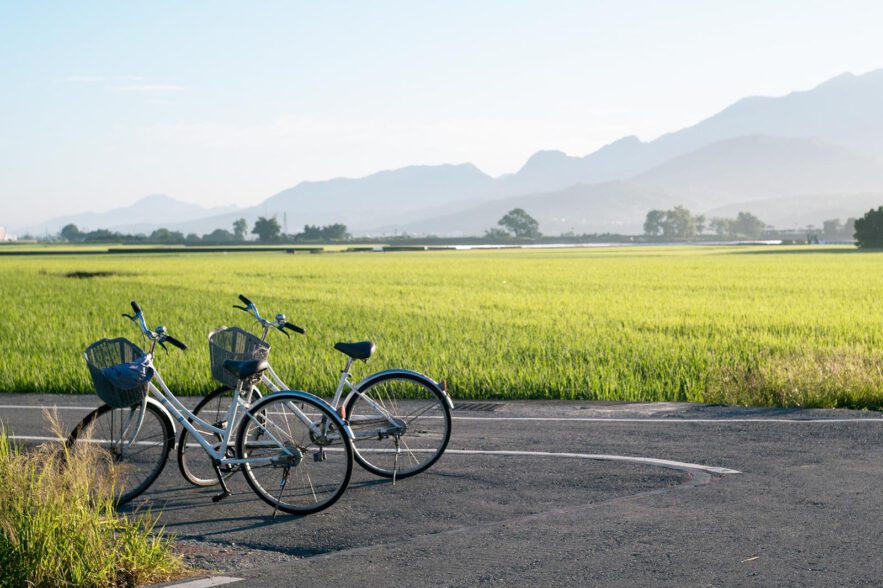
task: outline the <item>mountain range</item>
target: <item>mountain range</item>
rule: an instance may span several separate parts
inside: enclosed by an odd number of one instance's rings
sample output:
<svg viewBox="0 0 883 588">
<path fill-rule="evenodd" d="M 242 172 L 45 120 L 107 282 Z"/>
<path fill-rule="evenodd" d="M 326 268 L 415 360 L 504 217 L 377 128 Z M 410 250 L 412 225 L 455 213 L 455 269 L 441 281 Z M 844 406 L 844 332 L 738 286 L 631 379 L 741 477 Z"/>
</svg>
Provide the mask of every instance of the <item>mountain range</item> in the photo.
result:
<svg viewBox="0 0 883 588">
<path fill-rule="evenodd" d="M 204 209 L 165 197 L 151 196 L 125 209 L 54 219 L 39 226 L 54 232 L 67 223 L 143 233 L 159 226 L 186 232 L 205 233 L 219 227 L 229 229 L 237 217 L 252 221 L 261 216 L 275 215 L 295 233 L 303 224 L 345 223 L 356 236 L 400 233 L 450 235 L 480 234 L 513 207 L 520 207 L 539 220 L 542 232 L 640 232 L 647 210 L 682 205 L 709 216 L 733 215 L 743 209 L 780 228 L 795 228 L 829 219 L 857 216 L 883 201 L 883 68 L 862 75 L 842 74 L 807 91 L 797 91 L 781 97 L 747 97 L 697 124 L 645 143 L 631 135 L 580 158 L 557 151 L 539 151 L 516 172 L 495 179 L 471 164 L 404 167 L 359 178 L 340 178 L 319 182 L 304 182 L 271 196 L 257 206 L 239 209 Z"/>
</svg>

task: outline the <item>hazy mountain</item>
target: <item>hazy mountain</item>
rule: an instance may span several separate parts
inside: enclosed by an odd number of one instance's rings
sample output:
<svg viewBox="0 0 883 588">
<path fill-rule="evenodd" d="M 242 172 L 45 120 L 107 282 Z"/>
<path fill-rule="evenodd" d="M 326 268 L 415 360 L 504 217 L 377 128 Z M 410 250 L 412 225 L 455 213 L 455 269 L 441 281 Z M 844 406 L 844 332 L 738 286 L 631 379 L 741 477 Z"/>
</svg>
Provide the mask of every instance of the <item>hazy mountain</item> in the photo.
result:
<svg viewBox="0 0 883 588">
<path fill-rule="evenodd" d="M 149 232 L 158 227 L 198 219 L 214 214 L 235 210 L 235 207 L 204 208 L 198 205 L 181 201 L 162 194 L 153 194 L 140 199 L 131 205 L 103 212 L 90 212 L 54 218 L 29 229 L 30 232 L 41 233 L 45 231 L 52 233 L 58 232 L 63 226 L 72 223 L 82 230 L 93 230 L 99 228 L 113 230 L 123 230 L 130 233 Z"/>
<path fill-rule="evenodd" d="M 417 210 L 487 193 L 494 180 L 470 163 L 460 165 L 412 166 L 390 171 L 385 171 L 361 178 L 340 178 L 319 182 L 303 182 L 269 198 L 257 208 L 273 211 L 290 211 L 299 214 L 326 213 L 337 213 L 344 211 L 372 212 L 378 210 Z"/>
<path fill-rule="evenodd" d="M 554 190 L 579 182 L 592 183 L 624 179 L 710 144 L 740 136 L 763 135 L 798 138 L 811 138 L 863 152 L 872 157 L 883 157 L 883 75 L 882 68 L 859 76 L 847 73 L 823 83 L 810 90 L 793 92 L 783 97 L 750 97 L 740 100 L 719 113 L 692 126 L 660 137 L 651 142 L 642 142 L 635 137 L 626 137 L 584 157 L 573 157 L 557 151 L 542 151 L 532 156 L 519 171 L 500 182 L 501 195 Z"/>
<path fill-rule="evenodd" d="M 654 189 L 673 194 L 704 208 L 713 208 L 727 203 L 801 194 L 834 193 L 838 194 L 883 191 L 883 164 L 855 151 L 809 139 L 799 139 L 763 136 L 748 136 L 716 142 L 669 161 L 633 178 L 634 182 Z"/>
<path fill-rule="evenodd" d="M 704 145 L 727 138 L 745 135 L 760 134 L 790 137 L 814 138 L 863 152 L 876 157 L 883 155 L 883 68 L 858 76 L 846 73 L 825 82 L 810 90 L 793 92 L 783 97 L 751 97 L 742 99 L 721 112 L 691 127 L 660 137 L 649 145 L 661 151 L 667 157 L 693 150 Z"/>
<path fill-rule="evenodd" d="M 741 210 L 750 211 L 768 223 L 791 227 L 799 218 L 816 225 L 829 218 L 853 216 L 876 197 L 868 193 L 883 193 L 883 164 L 854 151 L 813 140 L 760 136 L 750 136 L 720 141 L 674 159 L 625 181 L 573 186 L 564 190 L 500 199 L 476 205 L 458 213 L 441 215 L 395 228 L 415 234 L 444 233 L 479 234 L 493 226 L 504 213 L 514 207 L 522 207 L 540 222 L 542 231 L 552 234 L 573 230 L 577 232 L 640 232 L 647 210 L 683 205 L 698 213 L 706 212 L 713 216 L 732 216 Z M 829 197 L 808 196 L 802 205 L 795 195 L 828 193 Z M 790 205 L 796 212 L 788 216 L 786 208 Z"/>
<path fill-rule="evenodd" d="M 658 159 L 649 158 L 650 154 L 646 149 L 646 145 L 634 136 L 629 136 L 612 143 L 585 157 L 572 157 L 560 151 L 541 151 L 533 155 L 517 173 L 499 179 L 494 188 L 494 195 L 511 195 L 556 190 L 579 183 L 601 183 L 629 177 L 652 166 Z"/>
<path fill-rule="evenodd" d="M 258 206 L 238 210 L 234 213 L 165 225 L 171 229 L 202 234 L 219 227 L 229 228 L 237 218 L 244 218 L 251 223 L 261 216 L 267 217 L 276 216 L 280 224 L 287 224 L 288 232 L 298 233 L 306 223 L 322 225 L 342 222 L 355 232 L 382 225 L 409 222 L 426 215 L 438 214 L 440 209 L 460 201 L 472 199 L 488 193 L 495 180 L 471 164 L 434 166 L 414 166 L 376 173 L 362 178 L 340 178 L 319 182 L 304 182 L 270 197 Z"/>
</svg>

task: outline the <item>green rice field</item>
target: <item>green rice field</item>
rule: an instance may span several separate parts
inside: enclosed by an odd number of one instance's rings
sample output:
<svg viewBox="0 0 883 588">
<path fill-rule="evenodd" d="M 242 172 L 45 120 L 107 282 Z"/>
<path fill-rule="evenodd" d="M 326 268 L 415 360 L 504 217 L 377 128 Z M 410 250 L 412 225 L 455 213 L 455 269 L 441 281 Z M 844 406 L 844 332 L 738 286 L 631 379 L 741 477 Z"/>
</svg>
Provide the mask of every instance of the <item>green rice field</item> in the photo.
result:
<svg viewBox="0 0 883 588">
<path fill-rule="evenodd" d="M 176 394 L 203 394 L 215 387 L 208 370 L 207 332 L 218 325 L 248 326 L 249 316 L 232 308 L 239 292 L 249 296 L 266 316 L 284 311 L 290 321 L 307 328 L 307 337 L 271 335 L 271 362 L 291 387 L 322 393 L 333 389 L 344 358 L 331 348 L 334 341 L 374 340 L 378 350 L 367 366 L 358 364 L 357 376 L 388 367 L 409 367 L 446 382 L 455 399 L 501 398 L 701 401 L 751 405 L 883 407 L 883 253 L 858 252 L 853 247 L 734 247 L 688 246 L 374 253 L 283 254 L 279 253 L 174 254 L 0 257 L 0 392 L 90 393 L 91 385 L 81 350 L 103 336 L 141 337 L 134 324 L 120 317 L 138 299 L 151 326 L 166 324 L 169 333 L 192 346 L 188 352 L 160 353 L 156 363 Z"/>
</svg>

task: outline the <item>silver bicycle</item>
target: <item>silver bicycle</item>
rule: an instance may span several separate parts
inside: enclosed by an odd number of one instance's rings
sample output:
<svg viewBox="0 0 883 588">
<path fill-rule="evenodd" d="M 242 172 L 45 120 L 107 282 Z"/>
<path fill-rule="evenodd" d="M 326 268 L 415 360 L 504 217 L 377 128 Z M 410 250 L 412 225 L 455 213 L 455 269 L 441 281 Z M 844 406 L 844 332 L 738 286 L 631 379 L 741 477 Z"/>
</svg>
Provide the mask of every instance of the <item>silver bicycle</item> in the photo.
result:
<svg viewBox="0 0 883 588">
<path fill-rule="evenodd" d="M 367 341 L 352 343 L 335 343 L 334 348 L 344 354 L 347 358 L 337 386 L 329 405 L 344 421 L 353 433 L 354 456 L 357 463 L 374 474 L 395 480 L 415 475 L 428 469 L 442 456 L 450 439 L 452 401 L 444 386 L 418 372 L 402 369 L 391 369 L 372 374 L 354 384 L 350 381 L 352 367 L 356 361 L 367 361 L 375 351 L 374 343 Z M 227 358 L 248 359 L 266 361 L 271 347 L 266 341 L 269 331 L 276 330 L 288 335 L 287 331 L 304 334 L 305 330 L 287 321 L 284 314 L 277 314 L 273 320 L 264 319 L 252 301 L 240 294 L 243 306 L 233 306 L 250 314 L 262 330 L 260 337 L 236 327 L 219 329 L 210 334 L 209 341 L 212 360 L 212 374 L 222 385 L 204 398 L 192 412 L 218 427 L 227 427 L 230 403 L 239 396 L 228 376 L 217 367 Z M 182 434 L 178 444 L 178 462 L 182 475 L 193 484 L 199 486 L 216 485 L 218 481 L 211 464 L 190 440 L 192 428 L 187 428 Z M 247 399 L 272 398 L 288 387 L 269 364 L 258 381 L 245 394 Z M 221 472 L 229 476 L 236 470 L 234 463 Z"/>
<path fill-rule="evenodd" d="M 102 478 L 114 471 L 116 482 L 114 493 L 117 504 L 126 503 L 144 492 L 158 477 L 164 468 L 176 437 L 175 420 L 182 425 L 189 441 L 203 453 L 222 489 L 212 500 L 217 501 L 230 495 L 224 475 L 234 468 L 241 469 L 249 485 L 259 497 L 277 509 L 288 513 L 307 514 L 325 509 L 338 500 L 347 487 L 351 476 L 353 459 L 352 432 L 344 420 L 320 398 L 305 392 L 284 390 L 265 398 L 249 399 L 251 391 L 270 366 L 265 360 L 228 360 L 221 365 L 234 384 L 223 422 L 207 422 L 186 408 L 168 388 L 154 364 L 154 354 L 157 344 L 168 351 L 167 344 L 185 350 L 187 346 L 169 335 L 162 326 L 150 331 L 138 303 L 132 302 L 133 315 L 123 315 L 137 323 L 150 345 L 147 354 L 127 339 L 103 339 L 87 348 L 85 355 L 98 395 L 106 403 L 89 414 L 75 427 L 68 440 L 68 445 L 73 452 L 97 443 L 110 457 L 106 464 L 108 471 L 96 472 L 96 477 Z"/>
</svg>

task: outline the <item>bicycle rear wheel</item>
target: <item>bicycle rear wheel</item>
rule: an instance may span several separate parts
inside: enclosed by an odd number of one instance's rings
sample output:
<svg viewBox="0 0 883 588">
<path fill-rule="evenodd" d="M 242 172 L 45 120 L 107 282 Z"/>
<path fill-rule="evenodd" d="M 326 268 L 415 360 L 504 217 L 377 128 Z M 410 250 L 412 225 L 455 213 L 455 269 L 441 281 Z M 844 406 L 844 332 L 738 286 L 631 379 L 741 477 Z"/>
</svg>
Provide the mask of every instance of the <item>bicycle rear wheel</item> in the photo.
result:
<svg viewBox="0 0 883 588">
<path fill-rule="evenodd" d="M 178 466 L 183 477 L 192 484 L 198 486 L 213 486 L 219 483 L 210 457 L 206 452 L 194 439 L 188 429 L 184 428 L 181 434 L 177 449 Z M 227 386 L 221 386 L 202 399 L 193 410 L 194 415 L 219 428 L 225 429 L 229 426 L 237 426 L 226 422 L 227 413 L 235 392 Z M 190 419 L 190 423 L 218 450 L 222 442 L 221 436 L 212 432 Z M 221 471 L 225 479 L 233 474 L 239 468 L 231 465 L 220 465 Z M 235 440 L 231 439 L 227 452 L 227 457 L 234 457 Z M 260 393 L 255 387 L 252 391 L 251 399 L 256 400 L 262 398 Z"/>
<path fill-rule="evenodd" d="M 346 406 L 346 417 L 354 436 L 355 459 L 362 467 L 379 476 L 391 478 L 405 478 L 425 471 L 439 459 L 447 447 L 451 432 L 451 414 L 447 401 L 433 383 L 415 374 L 400 372 L 370 377 L 350 399 Z"/>
<path fill-rule="evenodd" d="M 338 425 L 334 413 L 322 401 L 300 393 L 280 392 L 265 397 L 244 415 L 237 434 L 237 452 L 239 457 L 258 461 L 243 463 L 242 469 L 248 483 L 259 497 L 279 510 L 295 514 L 310 514 L 327 508 L 339 499 L 348 485 L 352 471 L 353 451 L 351 442 Z M 310 428 L 315 424 L 320 428 L 320 435 Z"/>
<path fill-rule="evenodd" d="M 93 474 L 96 485 L 112 483 L 114 500 L 117 505 L 125 504 L 145 491 L 162 472 L 174 443 L 174 433 L 171 420 L 152 402 L 121 409 L 113 408 L 105 404 L 89 414 L 74 428 L 67 441 L 70 452 L 89 451 L 98 448 L 104 451 L 107 459 L 97 457 L 94 461 L 96 469 Z"/>
</svg>

